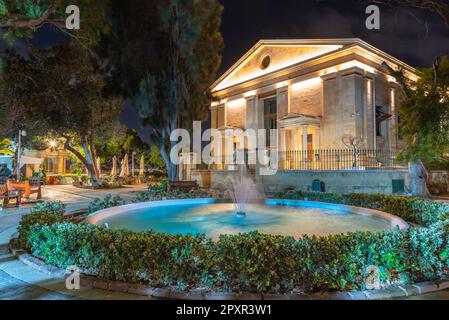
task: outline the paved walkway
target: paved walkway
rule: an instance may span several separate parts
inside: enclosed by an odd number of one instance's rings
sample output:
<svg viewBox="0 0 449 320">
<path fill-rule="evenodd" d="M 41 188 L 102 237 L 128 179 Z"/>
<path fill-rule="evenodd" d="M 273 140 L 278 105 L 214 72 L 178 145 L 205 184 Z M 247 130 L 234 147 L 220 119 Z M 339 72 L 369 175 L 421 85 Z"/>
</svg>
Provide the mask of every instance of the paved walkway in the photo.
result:
<svg viewBox="0 0 449 320">
<path fill-rule="evenodd" d="M 16 231 L 22 215 L 29 211 L 30 206 L 25 206 L 18 209 L 9 209 L 0 211 L 0 300 L 64 300 L 71 299 L 120 300 L 134 299 L 135 300 L 148 299 L 144 297 L 127 294 L 117 293 L 91 288 L 83 288 L 73 291 L 66 289 L 64 281 L 54 279 L 24 264 L 9 253 L 7 245 L 11 237 Z M 57 199 L 63 201 L 67 206 L 68 211 L 70 211 L 87 208 L 89 202 L 96 198 L 103 198 L 108 194 L 119 195 L 129 203 L 134 197 L 136 192 L 145 190 L 146 186 L 136 186 L 120 189 L 95 191 L 91 190 L 78 189 L 71 186 L 46 186 L 43 190 L 43 195 L 44 199 Z"/>
</svg>

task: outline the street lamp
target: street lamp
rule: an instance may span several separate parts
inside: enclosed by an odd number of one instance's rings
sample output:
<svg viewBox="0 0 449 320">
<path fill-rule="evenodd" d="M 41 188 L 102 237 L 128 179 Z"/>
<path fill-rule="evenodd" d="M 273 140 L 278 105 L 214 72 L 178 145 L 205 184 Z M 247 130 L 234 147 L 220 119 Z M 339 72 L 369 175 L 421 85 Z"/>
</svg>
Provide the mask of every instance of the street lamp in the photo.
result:
<svg viewBox="0 0 449 320">
<path fill-rule="evenodd" d="M 16 180 L 19 181 L 20 181 L 20 172 L 21 164 L 20 166 L 21 154 L 21 141 L 22 137 L 26 137 L 27 134 L 25 130 L 19 130 L 18 135 L 18 144 L 17 157 Z"/>
<path fill-rule="evenodd" d="M 51 151 L 55 151 L 56 148 L 58 144 L 59 143 L 55 140 L 50 140 L 49 142 L 49 146 L 51 150 Z"/>
</svg>

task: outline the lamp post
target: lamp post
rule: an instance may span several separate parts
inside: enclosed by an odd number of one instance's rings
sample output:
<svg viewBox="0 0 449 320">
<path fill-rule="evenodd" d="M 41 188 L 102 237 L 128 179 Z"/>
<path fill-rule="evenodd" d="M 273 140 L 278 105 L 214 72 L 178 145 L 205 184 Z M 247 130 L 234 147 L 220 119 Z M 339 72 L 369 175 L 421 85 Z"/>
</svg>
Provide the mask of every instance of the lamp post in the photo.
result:
<svg viewBox="0 0 449 320">
<path fill-rule="evenodd" d="M 17 156 L 16 175 L 16 180 L 19 181 L 20 181 L 20 172 L 21 164 L 20 166 L 21 154 L 21 143 L 22 137 L 26 137 L 26 135 L 27 135 L 25 130 L 19 130 L 18 137 L 18 145 Z"/>
</svg>

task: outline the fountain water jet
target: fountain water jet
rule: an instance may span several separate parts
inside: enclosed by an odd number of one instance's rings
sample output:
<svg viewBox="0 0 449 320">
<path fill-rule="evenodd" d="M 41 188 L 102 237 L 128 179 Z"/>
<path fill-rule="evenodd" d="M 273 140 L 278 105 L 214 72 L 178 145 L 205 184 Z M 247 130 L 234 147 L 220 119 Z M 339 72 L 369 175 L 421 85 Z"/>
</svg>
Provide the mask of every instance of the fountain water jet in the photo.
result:
<svg viewBox="0 0 449 320">
<path fill-rule="evenodd" d="M 245 216 L 247 212 L 247 207 L 250 201 L 261 198 L 259 193 L 257 191 L 257 187 L 255 183 L 251 178 L 247 176 L 245 167 L 241 166 L 240 170 L 238 175 L 231 175 L 227 177 L 224 184 L 226 191 L 233 202 L 234 206 L 234 211 L 236 215 L 241 216 Z"/>
</svg>

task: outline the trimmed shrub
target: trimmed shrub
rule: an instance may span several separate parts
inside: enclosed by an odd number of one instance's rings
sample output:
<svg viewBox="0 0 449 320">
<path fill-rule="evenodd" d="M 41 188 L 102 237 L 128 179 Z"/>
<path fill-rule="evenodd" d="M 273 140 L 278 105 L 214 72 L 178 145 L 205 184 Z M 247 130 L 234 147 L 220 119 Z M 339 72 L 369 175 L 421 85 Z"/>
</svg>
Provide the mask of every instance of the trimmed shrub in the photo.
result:
<svg viewBox="0 0 449 320">
<path fill-rule="evenodd" d="M 123 205 L 126 203 L 120 196 L 116 195 L 117 196 L 111 196 L 113 195 L 109 194 L 102 200 L 98 198 L 91 202 L 89 204 L 88 212 L 91 213 L 101 210 L 109 208 Z"/>
<path fill-rule="evenodd" d="M 447 205 L 431 201 L 414 198 L 373 195 L 337 195 L 293 192 L 283 197 L 336 202 L 384 210 L 426 226 L 401 231 L 395 230 L 380 232 L 360 232 L 319 237 L 305 236 L 297 240 L 291 237 L 267 235 L 256 232 L 237 235 L 223 235 L 215 242 L 202 235 L 173 235 L 150 232 L 141 233 L 122 230 L 111 230 L 96 226 L 62 223 L 61 216 L 41 212 L 24 217 L 20 227 L 20 235 L 30 252 L 48 263 L 64 268 L 73 265 L 78 266 L 84 273 L 112 280 L 149 284 L 153 286 L 175 286 L 181 289 L 199 287 L 238 292 L 242 291 L 264 293 L 283 293 L 299 290 L 311 291 L 320 290 L 365 290 L 370 265 L 379 268 L 381 286 L 445 278 L 449 277 L 449 257 Z"/>
<path fill-rule="evenodd" d="M 37 204 L 33 207 L 30 211 L 31 214 L 36 213 L 46 213 L 56 215 L 63 215 L 65 211 L 66 207 L 61 201 L 45 201 L 45 202 Z"/>
<path fill-rule="evenodd" d="M 34 226 L 43 227 L 41 226 L 52 225 L 63 221 L 63 215 L 58 215 L 42 212 L 32 214 L 23 216 L 18 228 L 19 234 L 19 239 L 23 246 L 24 245 L 27 250 L 31 249 L 35 244 L 32 239 L 32 235 L 34 230 L 32 227 Z"/>
<path fill-rule="evenodd" d="M 85 273 L 103 278 L 138 283 L 147 283 L 153 286 L 175 286 L 182 289 L 207 286 L 212 289 L 266 293 L 283 293 L 298 289 L 309 291 L 320 290 L 350 290 L 365 289 L 366 272 L 370 265 L 380 268 L 382 285 L 443 278 L 448 276 L 449 249 L 446 230 L 440 226 L 397 232 L 391 231 L 380 233 L 353 233 L 320 237 L 304 237 L 298 240 L 288 237 L 261 234 L 257 232 L 231 236 L 221 236 L 216 243 L 201 236 L 160 234 L 155 232 L 139 233 L 122 230 L 111 230 L 89 225 L 76 225 L 68 223 L 58 223 L 50 225 L 33 225 L 26 237 L 32 253 L 46 262 L 64 268 L 75 264 Z"/>
<path fill-rule="evenodd" d="M 160 190 L 149 189 L 148 191 L 138 193 L 133 201 L 134 203 L 150 201 L 157 201 L 170 199 L 174 200 L 181 199 L 202 198 L 223 197 L 219 194 L 212 194 L 208 192 L 201 190 L 195 190 L 185 191 L 176 189 L 169 192 Z"/>
<path fill-rule="evenodd" d="M 445 220 L 449 218 L 449 204 L 421 198 L 401 196 L 396 196 L 361 194 L 351 194 L 343 195 L 327 193 L 296 191 L 289 191 L 284 193 L 276 193 L 275 197 L 281 199 L 306 200 L 349 205 L 374 209 L 387 212 L 402 218 L 412 223 L 429 226 L 439 221 Z"/>
</svg>

